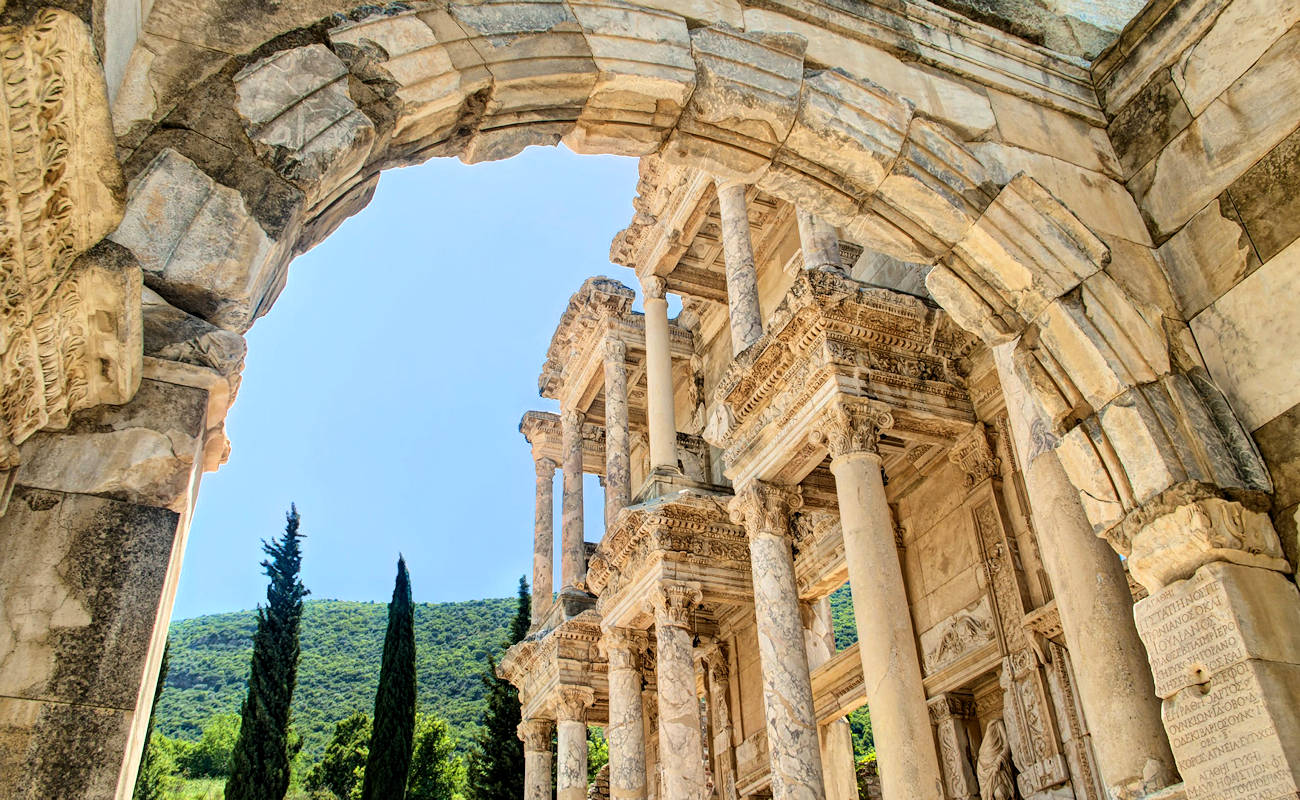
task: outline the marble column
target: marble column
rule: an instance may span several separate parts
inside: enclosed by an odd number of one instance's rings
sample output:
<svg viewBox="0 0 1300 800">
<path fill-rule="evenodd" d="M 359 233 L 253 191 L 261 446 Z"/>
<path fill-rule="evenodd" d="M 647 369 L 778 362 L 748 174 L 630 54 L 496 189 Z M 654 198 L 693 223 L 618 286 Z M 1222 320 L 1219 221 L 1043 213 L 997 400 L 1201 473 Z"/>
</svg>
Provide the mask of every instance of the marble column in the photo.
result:
<svg viewBox="0 0 1300 800">
<path fill-rule="evenodd" d="M 518 734 L 524 745 L 524 800 L 551 800 L 552 750 L 552 738 L 554 727 L 552 721 L 541 719 L 526 719 L 518 727 Z"/>
<path fill-rule="evenodd" d="M 554 477 L 557 465 L 552 459 L 542 457 L 535 461 L 536 475 L 535 534 L 533 568 L 532 621 L 534 629 L 547 617 L 553 602 L 554 546 L 554 512 L 553 501 Z"/>
<path fill-rule="evenodd" d="M 629 505 L 631 501 L 630 444 L 626 359 L 626 343 L 611 336 L 604 341 L 605 413 L 606 436 L 605 441 L 605 522 L 607 530 L 621 509 Z"/>
<path fill-rule="evenodd" d="M 716 791 L 719 800 L 735 800 L 738 796 L 736 788 L 736 769 L 729 695 L 730 688 L 729 679 L 730 669 L 725 646 L 715 642 L 703 658 L 708 698 L 708 707 L 712 723 L 710 748 L 713 758 Z"/>
<path fill-rule="evenodd" d="M 555 704 L 557 723 L 557 761 L 556 778 L 557 800 L 587 800 L 588 754 L 586 713 L 595 700 L 592 688 L 567 686 L 558 688 Z"/>
<path fill-rule="evenodd" d="M 858 800 L 858 793 L 851 727 L 847 719 L 842 717 L 820 726 L 819 733 L 822 768 L 827 800 Z M 815 671 L 834 657 L 836 652 L 832 611 L 828 597 L 824 597 L 802 605 L 805 631 L 805 640 L 810 672 Z"/>
<path fill-rule="evenodd" d="M 640 669 L 640 654 L 646 645 L 643 634 L 622 629 L 614 629 L 604 632 L 604 646 L 608 660 L 609 719 L 606 731 L 609 753 L 610 800 L 646 800 L 646 760 L 642 698 L 642 677 Z"/>
<path fill-rule="evenodd" d="M 805 269 L 819 269 L 847 273 L 847 268 L 842 263 L 838 235 L 834 226 L 802 208 L 796 208 L 796 215 Z"/>
<path fill-rule="evenodd" d="M 979 790 L 971 761 L 971 752 L 965 721 L 975 716 L 974 701 L 968 697 L 945 694 L 930 700 L 929 708 L 940 749 L 942 770 L 944 774 L 948 800 L 970 800 L 979 798 Z"/>
<path fill-rule="evenodd" d="M 691 614 L 702 598 L 699 587 L 688 583 L 667 581 L 661 583 L 653 598 L 657 652 L 656 677 L 658 704 L 658 738 L 662 780 L 660 795 L 661 800 L 705 800 L 706 790 L 699 698 L 696 691 Z"/>
<path fill-rule="evenodd" d="M 585 549 L 583 523 L 583 444 L 582 431 L 585 415 L 573 410 L 563 410 L 561 414 L 562 431 L 563 483 L 562 508 L 561 591 L 580 589 L 585 581 Z"/>
<path fill-rule="evenodd" d="M 650 463 L 651 471 L 679 472 L 676 448 L 676 431 L 670 337 L 667 313 L 666 282 L 661 276 L 651 276 L 642 280 L 644 299 L 646 347 L 646 370 Z"/>
<path fill-rule="evenodd" d="M 743 183 L 719 181 L 715 183 L 719 204 L 733 355 L 742 352 L 762 336 L 762 317 L 759 304 L 755 259 L 752 248 L 750 227 L 746 196 L 747 188 Z"/>
<path fill-rule="evenodd" d="M 825 800 L 818 732 L 790 539 L 789 514 L 803 503 L 797 490 L 754 480 L 736 492 L 730 507 L 733 521 L 746 527 L 749 543 L 769 754 L 771 766 L 771 790 L 774 800 Z"/>
<path fill-rule="evenodd" d="M 1039 419 L 1037 408 L 1013 367 L 1011 346 L 994 348 L 994 356 L 1007 405 L 1014 447 L 1021 469 L 1044 564 L 1053 588 L 1062 626 L 1075 670 L 1078 693 L 1104 787 L 1124 797 L 1126 792 L 1155 790 L 1176 782 L 1177 775 L 1145 649 L 1136 630 L 1132 596 L 1122 562 L 1104 539 L 1095 535 L 1080 502 L 1077 488 L 1071 483 L 1053 449 L 1034 448 L 1032 430 Z"/>
<path fill-rule="evenodd" d="M 931 730 L 915 636 L 891 518 L 884 489 L 881 457 L 878 451 L 878 432 L 893 425 L 892 417 L 877 405 L 836 403 L 826 412 L 819 429 L 832 458 L 831 470 L 835 478 L 846 559 L 861 644 L 859 649 L 876 743 L 884 800 L 907 800 L 942 797 L 938 759 Z"/>
</svg>

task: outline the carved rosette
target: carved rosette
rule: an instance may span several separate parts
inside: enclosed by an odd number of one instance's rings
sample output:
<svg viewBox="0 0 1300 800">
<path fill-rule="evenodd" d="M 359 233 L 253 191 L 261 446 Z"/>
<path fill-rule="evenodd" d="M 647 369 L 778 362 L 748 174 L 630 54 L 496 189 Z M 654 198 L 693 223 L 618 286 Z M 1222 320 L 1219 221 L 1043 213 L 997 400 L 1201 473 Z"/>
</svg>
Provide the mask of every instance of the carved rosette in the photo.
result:
<svg viewBox="0 0 1300 800">
<path fill-rule="evenodd" d="M 729 503 L 729 511 L 733 523 L 743 525 L 751 536 L 758 534 L 785 536 L 790 532 L 790 514 L 802 506 L 802 497 L 797 487 L 782 486 L 756 480 L 741 488 Z"/>
<path fill-rule="evenodd" d="M 554 702 L 554 709 L 557 720 L 583 722 L 586 718 L 586 712 L 595 702 L 594 690 L 590 687 L 572 686 L 561 686 L 556 691 Z"/>
<path fill-rule="evenodd" d="M 825 412 L 814 428 L 815 439 L 826 446 L 833 460 L 852 455 L 864 454 L 880 460 L 879 441 L 881 432 L 894 427 L 894 419 L 887 406 L 873 402 L 849 402 L 837 399 Z"/>
<path fill-rule="evenodd" d="M 517 726 L 517 734 L 524 744 L 524 751 L 529 752 L 549 752 L 551 748 L 554 726 L 550 720 L 538 719 L 526 719 Z"/>
<path fill-rule="evenodd" d="M 654 592 L 651 601 L 655 610 L 656 623 L 684 629 L 690 631 L 692 627 L 690 616 L 692 611 L 698 607 L 702 600 L 702 590 L 697 584 L 675 581 L 663 581 L 659 583 L 658 591 Z"/>
<path fill-rule="evenodd" d="M 993 452 L 988 441 L 987 432 L 983 423 L 976 423 L 969 432 L 955 442 L 949 454 L 949 461 L 959 467 L 964 474 L 964 484 L 967 489 L 973 488 L 985 480 L 999 476 L 1002 462 Z"/>
</svg>

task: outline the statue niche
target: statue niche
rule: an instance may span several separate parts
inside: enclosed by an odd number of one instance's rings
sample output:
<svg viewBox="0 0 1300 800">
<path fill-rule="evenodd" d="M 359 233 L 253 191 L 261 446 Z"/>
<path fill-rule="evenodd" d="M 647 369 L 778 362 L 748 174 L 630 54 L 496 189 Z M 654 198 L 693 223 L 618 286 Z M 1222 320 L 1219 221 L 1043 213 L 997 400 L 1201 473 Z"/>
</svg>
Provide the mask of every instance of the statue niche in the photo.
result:
<svg viewBox="0 0 1300 800">
<path fill-rule="evenodd" d="M 1000 718 L 991 721 L 986 727 L 979 751 L 976 773 L 980 796 L 984 800 L 1018 800 L 1012 770 L 1011 751 L 1004 724 Z"/>
</svg>

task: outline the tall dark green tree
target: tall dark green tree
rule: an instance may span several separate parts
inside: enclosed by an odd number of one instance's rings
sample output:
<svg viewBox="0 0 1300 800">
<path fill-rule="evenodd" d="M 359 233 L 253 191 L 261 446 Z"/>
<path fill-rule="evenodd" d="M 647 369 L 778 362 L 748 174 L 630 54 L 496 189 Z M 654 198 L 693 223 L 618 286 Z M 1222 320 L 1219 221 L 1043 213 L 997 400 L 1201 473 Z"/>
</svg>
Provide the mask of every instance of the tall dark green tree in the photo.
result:
<svg viewBox="0 0 1300 800">
<path fill-rule="evenodd" d="M 373 729 L 363 784 L 362 800 L 404 800 L 412 753 L 416 706 L 416 668 L 414 636 L 414 613 L 409 576 L 404 559 L 399 556 L 397 576 L 392 600 L 389 605 L 388 624 L 375 703 Z"/>
<path fill-rule="evenodd" d="M 496 674 L 496 657 L 490 657 L 483 680 L 486 688 L 485 711 L 481 728 L 467 755 L 467 794 L 471 800 L 513 800 L 523 795 L 524 756 L 523 745 L 518 737 L 517 728 L 521 721 L 521 711 L 516 687 Z M 519 584 L 517 612 L 511 626 L 507 647 L 522 641 L 527 634 L 531 616 L 531 599 L 527 580 L 521 576 Z"/>
<path fill-rule="evenodd" d="M 232 759 L 231 772 L 225 788 L 225 800 L 282 800 L 289 787 L 291 758 L 289 736 L 290 711 L 300 653 L 299 630 L 304 597 L 309 593 L 299 579 L 301 552 L 300 516 L 292 504 L 286 516 L 285 532 L 277 541 L 263 543 L 263 550 L 270 557 L 261 564 L 270 580 L 267 591 L 267 606 L 258 608 L 258 623 L 254 638 L 247 694 L 241 710 L 241 724 Z"/>
<path fill-rule="evenodd" d="M 170 765 L 159 749 L 159 743 L 153 736 L 158 704 L 166 681 L 170 660 L 170 638 L 165 645 L 151 708 L 151 712 L 145 739 L 142 759 L 133 793 L 134 800 L 161 800 L 164 794 Z"/>
</svg>

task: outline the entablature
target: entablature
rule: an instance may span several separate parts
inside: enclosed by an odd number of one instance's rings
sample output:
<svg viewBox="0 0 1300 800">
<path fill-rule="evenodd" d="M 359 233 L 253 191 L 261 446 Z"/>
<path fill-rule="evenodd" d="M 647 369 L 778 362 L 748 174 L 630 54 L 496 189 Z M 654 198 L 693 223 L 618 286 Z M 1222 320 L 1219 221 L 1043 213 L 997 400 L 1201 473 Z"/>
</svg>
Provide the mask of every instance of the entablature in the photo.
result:
<svg viewBox="0 0 1300 800">
<path fill-rule="evenodd" d="M 555 719 L 554 706 L 560 689 L 568 687 L 588 688 L 594 691 L 595 703 L 588 711 L 587 718 L 592 724 L 599 724 L 608 719 L 607 661 L 601 649 L 601 616 L 593 610 L 588 610 L 563 622 L 537 639 L 528 639 L 509 648 L 498 666 L 498 674 L 518 688 L 524 718 Z"/>
<path fill-rule="evenodd" d="M 561 420 L 556 413 L 532 410 L 524 413 L 518 428 L 531 446 L 535 460 L 549 459 L 559 466 L 563 461 Z M 583 451 L 583 472 L 603 476 L 605 465 L 605 430 L 603 426 L 590 422 L 585 422 L 582 427 Z"/>
</svg>

